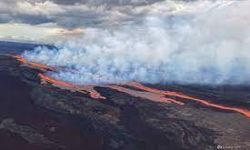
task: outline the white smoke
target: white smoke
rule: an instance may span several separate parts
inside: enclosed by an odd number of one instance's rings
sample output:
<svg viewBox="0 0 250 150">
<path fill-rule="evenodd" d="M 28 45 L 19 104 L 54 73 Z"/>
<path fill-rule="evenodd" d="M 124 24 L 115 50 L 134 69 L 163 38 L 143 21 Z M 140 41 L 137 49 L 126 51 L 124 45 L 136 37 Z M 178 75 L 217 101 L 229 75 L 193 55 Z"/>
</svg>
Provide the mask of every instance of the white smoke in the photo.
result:
<svg viewBox="0 0 250 150">
<path fill-rule="evenodd" d="M 250 10 L 250 1 L 220 1 L 220 3 L 212 1 L 200 1 L 198 2 L 192 2 L 182 3 L 181 11 L 172 10 L 164 15 L 161 11 L 148 13 L 142 22 L 131 24 L 113 28 L 86 28 L 82 38 L 69 41 L 65 43 L 57 43 L 54 49 L 50 49 L 45 47 L 38 47 L 33 51 L 25 51 L 22 56 L 28 59 L 28 60 L 49 65 L 56 66 L 61 69 L 57 72 L 50 72 L 49 74 L 58 79 L 71 82 L 79 85 L 92 84 L 119 83 L 123 82 L 136 81 L 147 83 L 168 83 L 175 82 L 185 84 L 250 84 Z"/>
</svg>

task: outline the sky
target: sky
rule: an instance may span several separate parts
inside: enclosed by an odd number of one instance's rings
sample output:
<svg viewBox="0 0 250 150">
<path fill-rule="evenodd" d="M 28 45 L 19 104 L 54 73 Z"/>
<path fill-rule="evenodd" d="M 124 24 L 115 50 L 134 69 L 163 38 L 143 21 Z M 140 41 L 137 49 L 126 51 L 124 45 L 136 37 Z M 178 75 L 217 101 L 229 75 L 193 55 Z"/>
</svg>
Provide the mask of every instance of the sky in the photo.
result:
<svg viewBox="0 0 250 150">
<path fill-rule="evenodd" d="M 196 0 L 0 0 L 0 40 L 13 40 L 34 41 L 48 43 L 52 43 L 59 40 L 60 41 L 80 36 L 84 33 L 84 29 L 89 27 L 106 28 L 110 28 L 118 26 L 122 24 L 127 24 L 141 21 L 146 16 L 157 14 L 164 15 L 183 9 L 182 2 L 191 2 Z"/>
<path fill-rule="evenodd" d="M 135 14 L 129 14 L 132 7 L 138 7 L 148 5 L 154 3 L 159 0 L 0 0 L 0 39 L 5 40 L 19 40 L 28 41 L 49 42 L 54 42 L 57 40 L 64 40 L 72 37 L 76 37 L 82 34 L 85 27 L 92 26 L 97 26 L 101 27 L 105 24 L 116 24 L 122 20 L 133 20 L 132 18 L 138 15 L 143 12 L 138 12 Z"/>
<path fill-rule="evenodd" d="M 203 11 L 210 8 L 223 1 L 223 3 L 230 3 L 236 0 L 0 0 L 0 40 L 29 41 L 33 41 L 43 43 L 54 43 L 58 41 L 63 41 L 82 36 L 86 28 L 115 28 L 125 24 L 133 24 L 143 22 L 148 17 L 155 16 L 163 18 L 171 18 L 171 16 L 189 17 L 189 13 Z M 211 5 L 211 3 L 215 3 L 215 5 Z"/>
<path fill-rule="evenodd" d="M 184 84 L 250 84 L 250 27 L 250 1 L 246 0 L 204 0 L 186 1 L 176 0 L 154 1 L 95 1 L 57 1 L 49 1 L 33 3 L 29 2 L 24 2 L 17 5 L 19 8 L 14 10 L 19 13 L 13 12 L 12 20 L 16 20 L 15 23 L 24 24 L 23 27 L 15 27 L 18 33 L 31 38 L 39 38 L 43 41 L 55 41 L 54 48 L 39 47 L 32 51 L 25 51 L 22 56 L 31 61 L 61 68 L 68 68 L 55 72 L 49 72 L 48 75 L 60 80 L 82 85 L 91 84 L 119 83 L 132 81 L 136 81 L 150 83 L 167 83 L 176 82 Z M 61 42 L 65 38 L 70 38 L 67 41 Z M 8 27 L 6 28 L 13 28 L 13 24 Z"/>
<path fill-rule="evenodd" d="M 193 83 L 216 84 L 233 84 L 250 83 L 250 54 L 249 50 L 250 44 L 250 0 L 0 0 L 0 40 L 33 42 L 42 43 L 52 43 L 57 49 L 51 49 L 38 47 L 33 51 L 27 51 L 22 55 L 28 60 L 48 65 L 57 66 L 61 66 L 69 70 L 62 70 L 58 72 L 49 74 L 57 79 L 75 83 L 87 84 L 100 83 L 117 83 L 129 81 L 135 81 L 155 83 L 168 82 Z"/>
</svg>

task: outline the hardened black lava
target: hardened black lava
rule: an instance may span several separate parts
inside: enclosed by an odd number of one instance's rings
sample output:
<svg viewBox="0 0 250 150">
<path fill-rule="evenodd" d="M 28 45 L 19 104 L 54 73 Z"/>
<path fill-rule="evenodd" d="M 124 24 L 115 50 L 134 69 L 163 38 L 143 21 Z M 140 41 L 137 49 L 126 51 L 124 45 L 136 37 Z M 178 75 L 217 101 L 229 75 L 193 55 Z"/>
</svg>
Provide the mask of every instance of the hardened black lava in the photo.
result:
<svg viewBox="0 0 250 150">
<path fill-rule="evenodd" d="M 9 54 L 19 54 L 24 50 L 34 49 L 35 45 L 5 42 L 0 42 L 0 141 L 0 149 L 9 150 L 16 150 L 20 149 L 31 150 L 169 150 L 193 150 L 214 149 L 222 147 L 229 147 L 233 149 L 250 149 L 250 118 L 234 112 L 220 110 L 199 105 L 195 102 L 191 101 L 182 106 L 171 103 L 166 103 L 151 101 L 139 97 L 135 97 L 109 88 L 101 87 L 94 88 L 108 99 L 102 100 L 96 100 L 92 99 L 87 95 L 80 93 L 58 88 L 49 84 L 41 84 L 38 75 L 40 71 L 20 64 L 17 60 L 13 59 Z M 197 85 L 187 85 L 149 85 L 148 86 L 166 90 L 180 91 L 203 98 L 213 99 L 216 103 L 248 109 L 250 108 L 250 103 L 249 86 L 222 86 L 216 87 Z"/>
</svg>

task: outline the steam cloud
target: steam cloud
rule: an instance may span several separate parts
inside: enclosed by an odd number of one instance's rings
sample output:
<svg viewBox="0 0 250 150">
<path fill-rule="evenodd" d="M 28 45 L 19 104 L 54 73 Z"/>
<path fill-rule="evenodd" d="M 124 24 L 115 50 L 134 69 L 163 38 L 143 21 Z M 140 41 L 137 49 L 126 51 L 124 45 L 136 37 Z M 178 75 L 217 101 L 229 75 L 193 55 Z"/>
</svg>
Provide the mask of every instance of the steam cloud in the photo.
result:
<svg viewBox="0 0 250 150">
<path fill-rule="evenodd" d="M 23 56 L 28 60 L 61 68 L 58 72 L 48 72 L 51 77 L 81 85 L 93 84 L 120 83 L 134 81 L 149 83 L 162 83 L 203 84 L 249 84 L 250 78 L 250 10 L 250 1 L 238 1 L 236 2 L 224 1 L 214 5 L 217 2 L 198 1 L 200 2 L 181 2 L 183 10 L 170 10 L 165 15 L 161 12 L 154 12 L 136 23 L 127 24 L 121 23 L 120 27 L 86 28 L 82 38 L 55 44 L 55 48 L 39 47 L 32 51 L 24 51 Z M 202 10 L 198 9 L 202 6 Z"/>
</svg>

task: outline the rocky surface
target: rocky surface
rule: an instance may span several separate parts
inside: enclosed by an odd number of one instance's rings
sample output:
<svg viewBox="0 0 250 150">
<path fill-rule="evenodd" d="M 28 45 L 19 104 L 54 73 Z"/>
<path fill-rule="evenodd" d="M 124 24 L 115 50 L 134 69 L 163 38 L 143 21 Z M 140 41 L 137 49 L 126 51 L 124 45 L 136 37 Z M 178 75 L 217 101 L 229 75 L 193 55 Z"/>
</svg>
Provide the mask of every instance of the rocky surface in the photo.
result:
<svg viewBox="0 0 250 150">
<path fill-rule="evenodd" d="M 16 124 L 12 118 L 5 118 L 7 119 L 3 119 L 0 125 L 0 129 L 4 129 L 7 130 L 12 133 L 16 134 L 20 136 L 29 143 L 31 144 L 38 145 L 46 147 L 54 147 L 56 149 L 64 149 L 64 147 L 60 146 L 46 138 L 45 136 L 39 133 L 34 129 L 28 126 Z"/>
<path fill-rule="evenodd" d="M 241 114 L 229 111 L 224 111 L 199 105 L 195 102 L 189 101 L 187 105 L 178 105 L 171 103 L 164 103 L 152 101 L 137 97 L 108 88 L 102 87 L 96 87 L 95 89 L 108 99 L 102 100 L 97 100 L 91 99 L 88 95 L 81 93 L 58 88 L 50 84 L 40 84 L 40 80 L 38 76 L 39 70 L 20 65 L 17 61 L 10 57 L 5 55 L 0 55 L 0 100 L 0 148 L 8 150 L 23 149 L 29 150 L 38 149 L 51 149 L 83 150 L 81 149 L 102 150 L 163 150 L 194 149 L 201 150 L 205 149 L 210 150 L 219 148 L 244 149 L 250 149 L 250 119 Z M 183 91 L 204 98 L 210 98 L 217 102 L 234 106 L 238 106 L 249 109 L 249 95 L 247 86 L 225 87 L 216 87 L 169 85 L 148 85 L 157 88 L 162 89 Z"/>
</svg>

